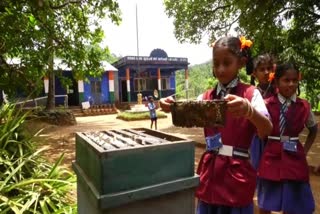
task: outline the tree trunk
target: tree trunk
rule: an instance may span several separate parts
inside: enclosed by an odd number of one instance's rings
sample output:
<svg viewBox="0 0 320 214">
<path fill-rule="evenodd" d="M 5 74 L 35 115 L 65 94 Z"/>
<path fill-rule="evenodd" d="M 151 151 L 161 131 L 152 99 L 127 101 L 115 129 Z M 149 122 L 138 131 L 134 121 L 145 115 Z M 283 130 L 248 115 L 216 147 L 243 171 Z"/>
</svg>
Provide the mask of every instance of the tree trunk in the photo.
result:
<svg viewBox="0 0 320 214">
<path fill-rule="evenodd" d="M 49 81 L 48 88 L 48 94 L 46 108 L 47 111 L 50 111 L 55 109 L 55 83 L 54 64 L 54 52 L 52 48 L 53 47 L 52 44 L 53 44 L 52 39 L 49 39 L 49 46 L 51 50 L 49 55 L 48 66 L 48 83 Z"/>
<path fill-rule="evenodd" d="M 4 101 L 3 96 L 3 92 L 4 91 L 0 90 L 0 107 L 2 105 Z"/>
</svg>

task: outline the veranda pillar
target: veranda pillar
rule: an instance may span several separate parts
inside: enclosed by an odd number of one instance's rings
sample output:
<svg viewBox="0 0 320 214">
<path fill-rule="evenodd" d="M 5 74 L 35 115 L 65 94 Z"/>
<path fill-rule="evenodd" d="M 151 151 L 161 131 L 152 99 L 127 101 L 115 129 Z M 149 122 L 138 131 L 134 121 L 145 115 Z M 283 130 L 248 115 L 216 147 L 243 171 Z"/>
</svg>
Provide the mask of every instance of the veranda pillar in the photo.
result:
<svg viewBox="0 0 320 214">
<path fill-rule="evenodd" d="M 84 84 L 83 80 L 78 80 L 78 85 L 79 99 L 79 103 L 84 102 Z"/>
<path fill-rule="evenodd" d="M 161 83 L 161 75 L 160 68 L 157 69 L 157 73 L 158 87 L 158 93 L 159 99 L 163 97 L 162 96 L 161 90 L 162 92 Z"/>
<path fill-rule="evenodd" d="M 48 77 L 45 76 L 44 79 L 44 87 L 45 95 L 48 95 L 49 87 L 49 81 Z"/>
<path fill-rule="evenodd" d="M 129 68 L 126 68 L 126 77 L 127 91 L 127 96 L 128 102 L 131 102 L 130 86 L 130 72 Z"/>
<path fill-rule="evenodd" d="M 114 88 L 114 72 L 112 71 L 108 71 L 109 87 L 109 98 L 111 103 L 114 103 L 115 99 Z"/>
</svg>

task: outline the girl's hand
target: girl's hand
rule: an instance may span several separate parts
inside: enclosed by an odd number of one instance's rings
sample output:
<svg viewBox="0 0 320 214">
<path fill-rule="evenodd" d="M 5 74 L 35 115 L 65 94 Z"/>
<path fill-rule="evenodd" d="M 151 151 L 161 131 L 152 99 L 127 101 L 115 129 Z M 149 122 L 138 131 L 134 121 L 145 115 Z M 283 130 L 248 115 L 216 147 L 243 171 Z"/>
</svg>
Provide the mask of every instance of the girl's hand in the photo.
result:
<svg viewBox="0 0 320 214">
<path fill-rule="evenodd" d="M 160 99 L 160 103 L 163 105 L 170 106 L 170 104 L 175 102 L 175 101 L 170 95 L 169 97 L 163 98 Z"/>
<path fill-rule="evenodd" d="M 251 118 L 253 114 L 253 108 L 248 100 L 244 98 L 235 95 L 229 94 L 223 98 L 227 101 L 227 111 L 231 113 L 232 116 L 237 117 L 242 117 Z"/>
<path fill-rule="evenodd" d="M 168 96 L 170 97 L 162 98 L 160 100 L 160 106 L 164 112 L 168 113 L 171 112 L 170 109 L 170 104 L 175 102 L 175 101 L 172 96 Z"/>
<path fill-rule="evenodd" d="M 271 134 L 273 126 L 271 121 L 266 116 L 259 112 L 254 109 L 251 104 L 247 99 L 237 96 L 229 94 L 224 98 L 227 102 L 227 111 L 230 112 L 231 116 L 238 117 L 243 117 L 247 119 L 256 127 L 257 131 L 257 135 L 262 139 L 266 138 L 267 136 Z"/>
</svg>

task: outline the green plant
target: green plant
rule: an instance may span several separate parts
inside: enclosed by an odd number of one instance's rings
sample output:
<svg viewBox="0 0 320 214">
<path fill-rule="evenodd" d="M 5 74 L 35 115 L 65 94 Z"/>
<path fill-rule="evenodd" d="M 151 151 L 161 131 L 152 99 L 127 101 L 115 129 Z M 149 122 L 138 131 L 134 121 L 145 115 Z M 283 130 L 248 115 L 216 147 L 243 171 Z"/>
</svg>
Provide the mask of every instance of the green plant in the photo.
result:
<svg viewBox="0 0 320 214">
<path fill-rule="evenodd" d="M 132 112 L 122 112 L 117 115 L 117 119 L 121 119 L 127 121 L 144 120 L 150 119 L 150 113 L 148 112 L 130 113 Z M 157 118 L 165 118 L 168 116 L 165 113 L 158 111 L 157 112 Z"/>
<path fill-rule="evenodd" d="M 69 192 L 75 189 L 75 177 L 72 173 L 58 166 L 63 158 L 63 153 L 57 162 L 52 166 L 48 164 L 40 155 L 43 150 L 36 151 L 33 145 L 32 138 L 40 132 L 30 137 L 26 137 L 23 133 L 22 124 L 24 123 L 28 113 L 21 113 L 21 111 L 17 111 L 13 105 L 5 105 L 0 108 L 0 163 L 0 213 L 75 213 L 75 205 Z"/>
</svg>

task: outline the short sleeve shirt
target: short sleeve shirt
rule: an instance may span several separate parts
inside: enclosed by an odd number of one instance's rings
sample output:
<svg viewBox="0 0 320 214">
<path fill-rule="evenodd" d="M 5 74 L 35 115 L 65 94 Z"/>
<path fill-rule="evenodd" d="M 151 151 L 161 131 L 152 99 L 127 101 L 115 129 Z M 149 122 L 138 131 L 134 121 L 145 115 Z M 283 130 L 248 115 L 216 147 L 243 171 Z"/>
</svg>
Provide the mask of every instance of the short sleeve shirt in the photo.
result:
<svg viewBox="0 0 320 214">
<path fill-rule="evenodd" d="M 153 102 L 149 102 L 148 104 L 148 108 L 150 112 L 150 117 L 152 118 L 156 118 L 157 117 L 155 108 L 156 108 L 155 104 Z"/>
<path fill-rule="evenodd" d="M 317 123 L 315 116 L 311 109 L 311 106 L 309 112 L 310 112 L 307 120 L 305 124 L 305 126 L 309 128 L 313 127 L 318 124 Z M 280 94 L 278 94 L 278 98 L 281 104 L 282 104 L 288 100 Z M 293 102 L 296 102 L 296 98 L 297 98 L 296 94 L 292 95 L 289 99 L 290 100 Z"/>
</svg>

